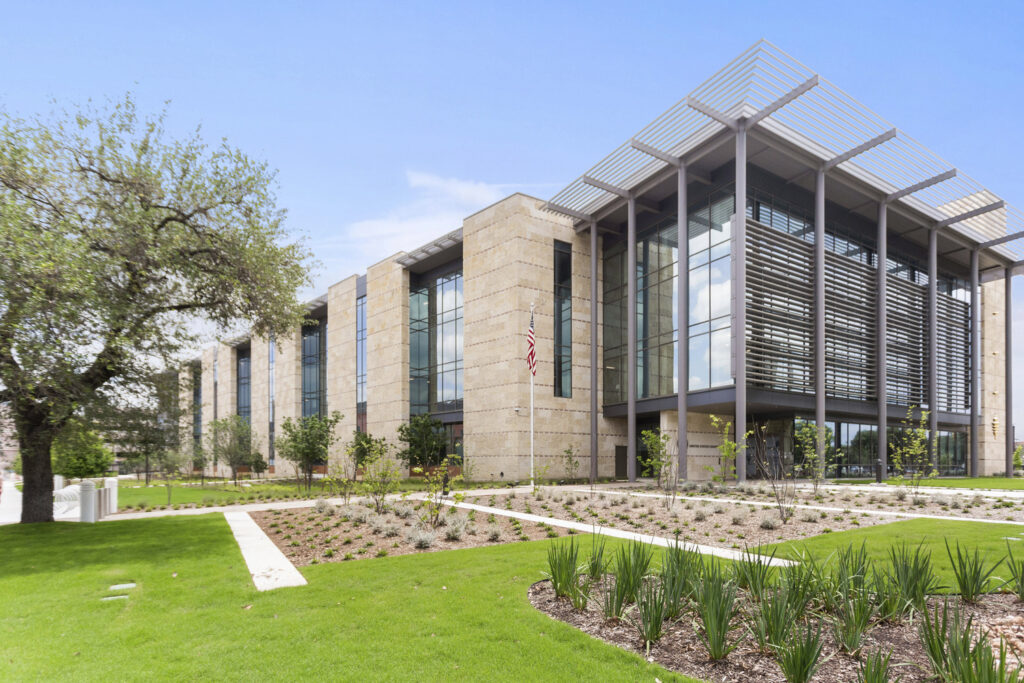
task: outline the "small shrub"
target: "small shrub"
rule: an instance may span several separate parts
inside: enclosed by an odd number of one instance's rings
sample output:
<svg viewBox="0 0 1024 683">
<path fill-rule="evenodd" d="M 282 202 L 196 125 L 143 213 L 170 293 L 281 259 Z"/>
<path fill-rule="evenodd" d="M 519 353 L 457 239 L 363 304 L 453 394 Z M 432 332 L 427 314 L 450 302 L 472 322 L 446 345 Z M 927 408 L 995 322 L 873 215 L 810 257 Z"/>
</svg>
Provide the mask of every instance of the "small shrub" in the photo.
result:
<svg viewBox="0 0 1024 683">
<path fill-rule="evenodd" d="M 386 549 L 382 548 L 377 551 L 375 557 L 380 558 L 386 557 L 388 555 L 388 551 Z"/>
<path fill-rule="evenodd" d="M 436 541 L 436 537 L 434 533 L 425 529 L 414 529 L 409 532 L 408 537 L 409 542 L 417 549 L 422 550 L 431 548 Z"/>
<path fill-rule="evenodd" d="M 730 634 L 736 629 L 733 622 L 738 610 L 735 603 L 737 592 L 735 583 L 726 577 L 718 562 L 713 562 L 706 567 L 696 592 L 696 608 L 701 624 L 698 634 L 710 657 L 714 662 L 723 659 L 738 646 L 739 640 L 730 638 Z"/>
<path fill-rule="evenodd" d="M 763 597 L 748 629 L 755 639 L 762 652 L 768 653 L 777 647 L 781 647 L 787 640 L 794 623 L 799 615 L 795 610 L 788 596 L 788 588 L 782 584 Z"/>
<path fill-rule="evenodd" d="M 773 573 L 771 564 L 775 556 L 774 549 L 769 556 L 764 556 L 746 549 L 740 560 L 732 565 L 735 578 L 739 587 L 749 591 L 758 601 L 762 598 L 771 580 Z"/>
<path fill-rule="evenodd" d="M 627 546 L 620 546 L 616 554 L 616 564 L 615 573 L 617 585 L 622 584 L 625 595 L 625 602 L 630 603 L 635 602 L 637 593 L 645 576 L 647 575 L 653 555 L 653 549 L 651 545 L 637 541 L 633 541 Z"/>
<path fill-rule="evenodd" d="M 802 630 L 798 629 L 784 646 L 777 649 L 776 658 L 788 683 L 805 683 L 810 680 L 819 667 L 822 647 L 820 622 L 814 629 L 809 624 Z"/>
<path fill-rule="evenodd" d="M 862 659 L 858 672 L 858 683 L 889 683 L 890 679 L 890 663 L 891 653 L 885 653 L 880 649 Z"/>
<path fill-rule="evenodd" d="M 580 570 L 578 562 L 579 549 L 576 539 L 571 539 L 566 543 L 553 543 L 549 545 L 547 555 L 549 571 L 546 575 L 551 580 L 554 591 L 557 598 L 569 598 L 574 588 L 578 586 Z"/>
<path fill-rule="evenodd" d="M 694 520 L 697 522 L 704 522 L 707 517 L 706 513 L 702 510 L 697 510 L 694 514 Z"/>
<path fill-rule="evenodd" d="M 317 500 L 314 506 L 314 510 L 318 513 L 322 514 L 333 515 L 335 511 L 335 507 L 326 500 L 321 498 Z"/>
<path fill-rule="evenodd" d="M 1011 577 L 1007 582 L 1011 589 L 1015 594 L 1019 600 L 1024 600 L 1024 560 L 1019 561 L 1014 558 L 1009 541 L 1007 541 L 1007 556 L 1006 561 Z"/>
<path fill-rule="evenodd" d="M 954 557 L 947 540 L 945 544 L 947 552 L 951 562 L 958 589 L 961 597 L 966 603 L 975 603 L 980 595 L 985 592 L 991 577 L 1003 560 L 998 561 L 986 570 L 980 554 L 977 548 L 971 553 L 961 549 L 958 540 L 956 544 L 956 556 Z"/>
<path fill-rule="evenodd" d="M 499 527 L 495 525 L 490 525 L 488 529 L 487 537 L 490 542 L 497 542 L 501 540 L 501 531 Z"/>
<path fill-rule="evenodd" d="M 833 632 L 836 640 L 844 651 L 855 656 L 860 650 L 863 641 L 863 637 L 876 613 L 877 609 L 867 592 L 855 592 L 837 605 L 833 625 Z"/>
<path fill-rule="evenodd" d="M 445 538 L 449 541 L 461 541 L 465 533 L 467 522 L 466 518 L 461 516 L 454 516 L 448 518 L 447 524 L 445 528 Z"/>
<path fill-rule="evenodd" d="M 649 657 L 651 645 L 662 637 L 666 608 L 664 590 L 660 582 L 647 580 L 638 592 L 636 608 L 637 618 L 632 620 L 634 625 L 645 644 L 647 654 Z"/>
<path fill-rule="evenodd" d="M 744 516 L 741 514 L 734 514 L 731 518 L 732 525 L 737 526 L 742 525 L 744 521 Z"/>
<path fill-rule="evenodd" d="M 393 538 L 399 536 L 399 529 L 396 525 L 388 523 L 389 524 L 384 524 L 380 531 L 381 535 L 387 538 Z"/>
<path fill-rule="evenodd" d="M 773 518 L 769 517 L 765 517 L 761 519 L 759 526 L 763 530 L 774 530 L 778 528 L 778 522 Z"/>
<path fill-rule="evenodd" d="M 605 573 L 606 567 L 606 561 L 604 557 L 605 545 L 605 539 L 599 535 L 594 535 L 592 538 L 591 550 L 586 563 L 585 571 L 588 578 L 592 581 L 597 581 L 601 579 Z"/>
</svg>

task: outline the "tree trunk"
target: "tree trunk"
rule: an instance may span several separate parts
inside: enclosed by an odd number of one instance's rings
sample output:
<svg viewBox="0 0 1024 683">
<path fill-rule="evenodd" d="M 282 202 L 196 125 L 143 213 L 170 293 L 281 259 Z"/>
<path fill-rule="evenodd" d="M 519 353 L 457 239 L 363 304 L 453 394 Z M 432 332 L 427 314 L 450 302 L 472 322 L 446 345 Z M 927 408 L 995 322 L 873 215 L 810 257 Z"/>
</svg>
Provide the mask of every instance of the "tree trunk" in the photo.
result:
<svg viewBox="0 0 1024 683">
<path fill-rule="evenodd" d="M 19 444 L 22 460 L 23 474 L 22 523 L 53 522 L 53 477 L 51 457 L 51 447 L 55 431 L 49 428 L 37 425 L 26 425 L 22 423 L 19 433 Z"/>
</svg>

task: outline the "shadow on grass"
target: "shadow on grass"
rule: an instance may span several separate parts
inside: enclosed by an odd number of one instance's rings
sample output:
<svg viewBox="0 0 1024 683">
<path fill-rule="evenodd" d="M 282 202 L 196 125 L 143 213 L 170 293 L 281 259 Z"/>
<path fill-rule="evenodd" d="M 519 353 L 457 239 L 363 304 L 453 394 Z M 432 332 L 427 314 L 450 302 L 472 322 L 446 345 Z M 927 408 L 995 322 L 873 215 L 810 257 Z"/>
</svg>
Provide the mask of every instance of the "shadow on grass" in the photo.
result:
<svg viewBox="0 0 1024 683">
<path fill-rule="evenodd" d="M 234 545 L 230 529 L 220 512 L 207 515 L 116 521 L 93 524 L 63 522 L 0 526 L 0 576 L 32 575 L 42 577 L 86 567 L 121 566 L 127 563 L 155 566 L 164 565 L 180 557 L 206 557 L 223 554 Z M 224 545 L 227 539 L 232 545 Z"/>
</svg>

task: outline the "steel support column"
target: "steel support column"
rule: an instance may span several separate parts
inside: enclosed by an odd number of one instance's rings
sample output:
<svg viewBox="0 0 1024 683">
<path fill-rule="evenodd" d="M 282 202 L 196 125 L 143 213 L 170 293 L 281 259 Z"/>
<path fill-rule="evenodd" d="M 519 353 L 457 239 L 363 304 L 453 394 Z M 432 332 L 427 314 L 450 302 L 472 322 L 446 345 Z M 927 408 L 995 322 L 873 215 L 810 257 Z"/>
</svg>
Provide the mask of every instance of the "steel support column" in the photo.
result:
<svg viewBox="0 0 1024 683">
<path fill-rule="evenodd" d="M 888 444 L 887 425 L 888 421 L 887 406 L 887 202 L 883 201 L 879 204 L 877 246 L 877 254 L 878 266 L 876 275 L 877 303 L 878 310 L 876 348 L 877 380 L 877 453 L 878 469 L 875 479 L 880 482 L 887 478 L 887 448 Z"/>
<path fill-rule="evenodd" d="M 824 463 L 824 435 L 826 415 L 826 345 L 825 322 L 825 170 L 819 167 L 815 176 L 814 291 L 814 369 L 816 442 L 817 462 Z"/>
<path fill-rule="evenodd" d="M 596 222 L 591 222 L 590 228 L 590 404 L 590 480 L 592 484 L 596 482 L 598 475 L 598 358 L 598 322 L 599 318 L 598 303 L 598 230 Z"/>
<path fill-rule="evenodd" d="M 689 376 L 688 361 L 689 268 L 686 166 L 681 164 L 678 170 L 677 193 L 677 223 L 678 229 L 677 266 L 677 387 L 678 435 L 677 439 L 678 477 L 684 480 L 688 478 L 687 456 L 688 452 L 687 418 L 688 402 L 688 380 Z"/>
<path fill-rule="evenodd" d="M 981 328 L 979 278 L 979 251 L 975 249 L 971 251 L 970 266 L 971 308 L 971 395 L 970 408 L 971 412 L 970 455 L 970 476 L 979 476 L 979 441 L 981 430 L 981 421 L 980 416 L 981 402 Z"/>
<path fill-rule="evenodd" d="M 1012 329 L 1013 325 L 1012 290 L 1012 268 L 1007 268 L 1005 272 L 1005 349 L 1004 353 L 1005 363 L 1005 406 L 1006 420 L 1005 424 L 1006 436 L 1006 450 L 1005 459 L 1006 475 L 1010 478 L 1013 474 L 1014 433 L 1013 422 L 1013 346 Z"/>
<path fill-rule="evenodd" d="M 928 452 L 932 466 L 937 466 L 938 386 L 938 333 L 937 310 L 938 250 L 938 229 L 930 229 L 928 247 L 928 274 L 929 280 L 927 294 L 927 321 L 928 335 L 927 372 L 928 430 Z"/>
<path fill-rule="evenodd" d="M 637 300 L 636 211 L 636 199 L 631 195 L 627 201 L 628 208 L 627 231 L 627 259 L 626 268 L 627 290 L 627 436 L 627 477 L 629 481 L 635 481 L 637 477 L 636 457 L 637 453 L 636 431 L 637 335 L 636 305 Z"/>
<path fill-rule="evenodd" d="M 745 243 L 746 221 L 747 171 L 746 134 L 745 121 L 739 121 L 736 134 L 735 163 L 735 197 L 734 250 L 732 256 L 734 271 L 733 305 L 734 309 L 732 334 L 735 369 L 735 413 L 734 422 L 735 440 L 741 446 L 736 457 L 736 477 L 739 482 L 746 481 L 746 456 L 745 439 L 747 420 L 746 345 L 746 306 L 745 302 L 746 282 L 746 252 Z"/>
</svg>

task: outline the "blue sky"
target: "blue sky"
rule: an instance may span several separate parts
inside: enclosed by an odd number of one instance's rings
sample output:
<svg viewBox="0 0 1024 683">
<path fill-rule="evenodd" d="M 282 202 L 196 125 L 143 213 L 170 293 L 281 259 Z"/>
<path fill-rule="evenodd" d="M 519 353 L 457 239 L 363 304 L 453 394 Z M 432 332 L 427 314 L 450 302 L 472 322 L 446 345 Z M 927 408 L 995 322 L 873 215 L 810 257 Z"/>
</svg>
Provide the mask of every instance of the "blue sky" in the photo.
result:
<svg viewBox="0 0 1024 683">
<path fill-rule="evenodd" d="M 808 3 L 760 2 L 701 3 L 685 2 L 352 3 L 182 2 L 4 3 L 0 56 L 0 105 L 21 115 L 47 110 L 52 101 L 115 98 L 134 90 L 143 109 L 154 110 L 170 99 L 170 128 L 181 133 L 201 123 L 209 140 L 223 137 L 280 170 L 279 202 L 289 210 L 289 227 L 313 244 L 320 263 L 310 295 L 400 248 L 409 248 L 460 225 L 462 217 L 516 190 L 547 198 L 758 39 L 767 38 L 831 80 L 1013 204 L 1024 205 L 1024 129 L 1017 120 L 1024 107 L 1024 9 L 1015 2 L 817 2 Z M 1024 280 L 1018 277 L 1016 293 L 1017 425 L 1024 423 Z"/>
</svg>

